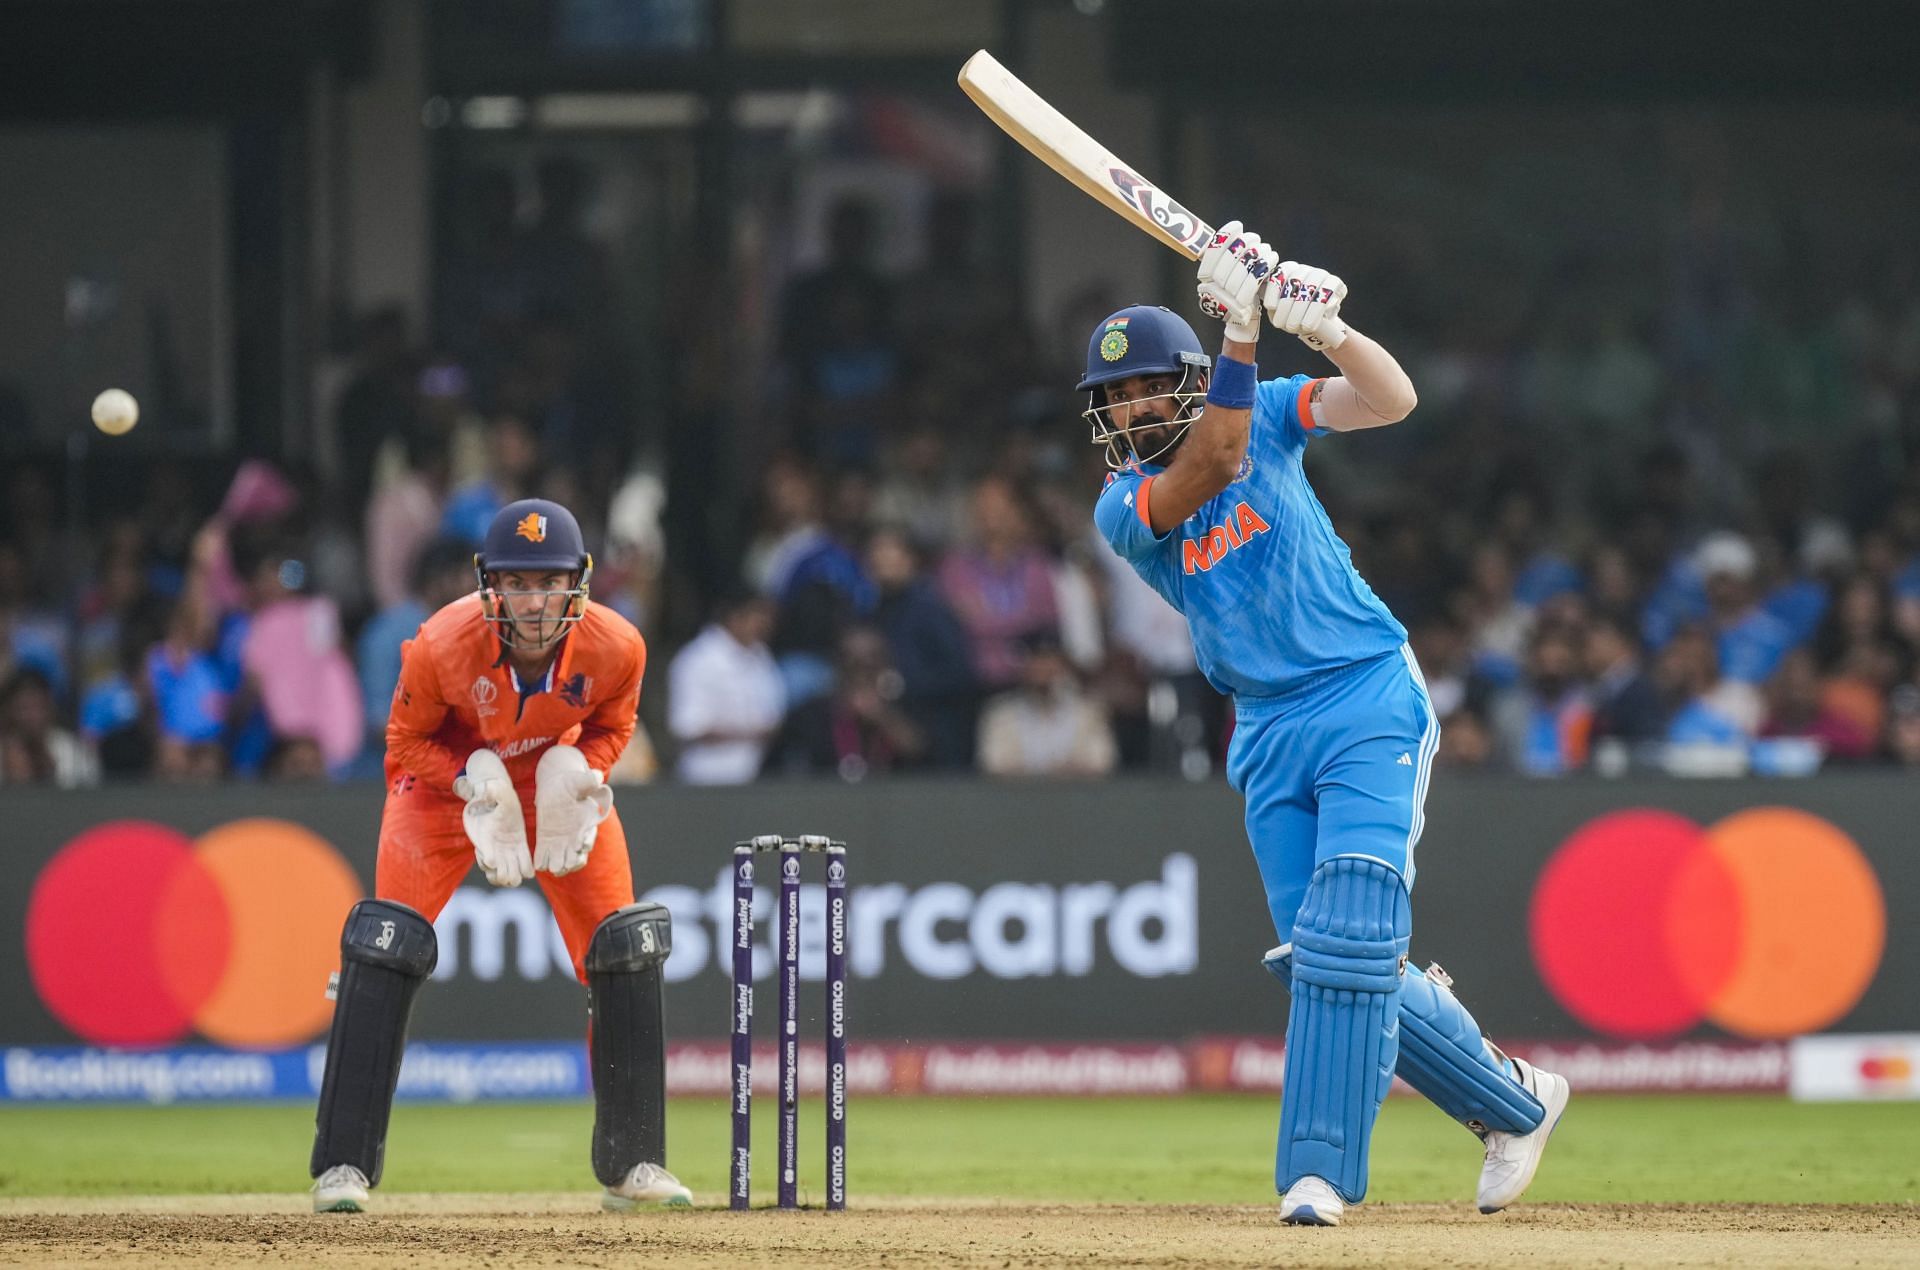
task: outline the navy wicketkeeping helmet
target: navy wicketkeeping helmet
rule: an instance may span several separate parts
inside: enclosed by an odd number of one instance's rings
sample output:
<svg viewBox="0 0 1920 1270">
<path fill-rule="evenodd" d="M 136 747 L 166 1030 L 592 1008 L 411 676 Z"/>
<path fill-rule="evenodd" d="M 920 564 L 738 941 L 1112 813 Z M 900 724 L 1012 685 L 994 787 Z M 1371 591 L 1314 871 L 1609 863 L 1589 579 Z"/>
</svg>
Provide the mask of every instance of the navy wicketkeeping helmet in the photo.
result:
<svg viewBox="0 0 1920 1270">
<path fill-rule="evenodd" d="M 494 515 L 474 563 L 485 617 L 505 644 L 514 648 L 537 650 L 548 647 L 585 614 L 593 563 L 574 515 L 555 501 L 526 498 L 507 505 Z M 499 589 L 495 576 L 507 572 L 569 573 L 575 576 L 562 593 Z M 549 613 L 547 605 L 530 606 L 513 602 L 535 596 L 550 598 L 557 594 L 565 595 L 565 606 L 557 613 Z M 521 635 L 519 628 L 531 625 L 533 634 Z"/>
<path fill-rule="evenodd" d="M 1090 423 L 1093 444 L 1105 446 L 1108 465 L 1118 470 L 1131 458 L 1150 462 L 1169 453 L 1200 411 L 1204 393 L 1198 377 L 1212 366 L 1194 331 L 1185 320 L 1165 307 L 1134 305 L 1106 317 L 1094 330 L 1088 346 L 1086 374 L 1076 388 L 1091 393 L 1089 408 L 1082 415 Z M 1181 377 L 1173 392 L 1132 402 L 1136 410 L 1158 400 L 1169 402 L 1163 416 L 1150 423 L 1117 428 L 1109 417 L 1104 386 L 1132 376 L 1176 373 Z M 1158 429 L 1150 452 L 1143 453 L 1128 434 L 1134 430 L 1145 431 Z"/>
</svg>

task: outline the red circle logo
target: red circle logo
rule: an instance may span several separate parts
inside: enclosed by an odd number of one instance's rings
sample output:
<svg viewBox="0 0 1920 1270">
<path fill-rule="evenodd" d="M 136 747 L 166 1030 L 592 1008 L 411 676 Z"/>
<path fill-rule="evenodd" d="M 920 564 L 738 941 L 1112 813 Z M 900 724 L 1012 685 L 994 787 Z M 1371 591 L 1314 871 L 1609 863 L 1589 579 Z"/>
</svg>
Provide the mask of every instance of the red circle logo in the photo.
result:
<svg viewBox="0 0 1920 1270">
<path fill-rule="evenodd" d="M 1704 829 L 1673 813 L 1642 809 L 1609 814 L 1586 824 L 1557 849 L 1536 883 L 1529 916 L 1534 960 L 1547 987 L 1569 1013 L 1595 1031 L 1632 1040 L 1672 1036 L 1707 1020 L 1736 1035 L 1754 1038 L 1789 1037 L 1829 1026 L 1853 1008 L 1874 978 L 1885 946 L 1885 902 L 1878 879 L 1859 847 L 1840 829 L 1817 816 L 1789 808 L 1757 808 L 1732 815 Z"/>
<path fill-rule="evenodd" d="M 332 1009 L 323 992 L 327 974 L 337 966 L 339 934 L 346 912 L 364 893 L 358 878 L 333 846 L 306 828 L 284 821 L 261 818 L 230 822 L 193 840 L 166 826 L 140 821 L 111 822 L 87 831 L 59 850 L 36 879 L 26 916 L 26 954 L 33 983 L 46 1008 L 73 1033 L 97 1045 L 150 1046 L 174 1043 L 193 1030 L 218 1044 L 266 1049 L 306 1042 L 327 1025 Z"/>
</svg>

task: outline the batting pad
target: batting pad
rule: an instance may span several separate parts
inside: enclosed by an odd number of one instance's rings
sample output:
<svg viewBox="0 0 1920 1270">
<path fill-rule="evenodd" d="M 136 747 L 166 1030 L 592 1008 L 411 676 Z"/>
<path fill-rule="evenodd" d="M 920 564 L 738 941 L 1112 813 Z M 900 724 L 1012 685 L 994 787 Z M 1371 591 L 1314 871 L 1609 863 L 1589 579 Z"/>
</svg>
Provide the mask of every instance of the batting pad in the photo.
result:
<svg viewBox="0 0 1920 1270">
<path fill-rule="evenodd" d="M 670 911 L 658 903 L 636 903 L 619 909 L 599 923 L 590 941 L 585 958 L 591 1013 L 590 1056 L 595 1102 L 592 1160 L 596 1176 L 604 1185 L 615 1186 L 639 1163 L 665 1164 L 665 1067 L 661 968 L 672 948 Z"/>
<path fill-rule="evenodd" d="M 1410 935 L 1410 908 L 1406 889 L 1395 871 L 1378 860 L 1344 855 L 1322 862 L 1312 876 L 1293 931 L 1291 1007 L 1276 1165 L 1276 1187 L 1281 1194 L 1304 1175 L 1323 1177 L 1347 1202 L 1359 1202 L 1367 1189 L 1370 1136 L 1381 1103 L 1391 1085 L 1397 1056 L 1400 972 Z"/>
<path fill-rule="evenodd" d="M 1491 1129 L 1524 1134 L 1538 1127 L 1545 1112 L 1540 1102 L 1508 1073 L 1506 1062 L 1491 1051 L 1474 1019 L 1444 983 L 1428 974 L 1408 972 L 1402 991 L 1401 1036 L 1397 1075 L 1449 1115 L 1480 1135 Z"/>
<path fill-rule="evenodd" d="M 384 1146 L 414 997 L 438 960 L 435 929 L 420 913 L 399 902 L 371 899 L 358 902 L 349 912 L 341 939 L 342 962 L 316 1119 L 316 1136 L 310 1164 L 313 1178 L 342 1163 L 358 1168 L 372 1185 L 379 1182 L 383 1166 Z"/>
<path fill-rule="evenodd" d="M 1443 980 L 1409 969 L 1404 975 L 1399 1014 L 1401 1036 L 1395 1075 L 1478 1135 L 1491 1129 L 1523 1134 L 1537 1127 L 1544 1113 L 1539 1101 L 1513 1078 L 1505 1062 L 1489 1046 L 1474 1020 Z M 1262 966 L 1292 990 L 1291 943 L 1271 950 L 1264 956 Z"/>
</svg>

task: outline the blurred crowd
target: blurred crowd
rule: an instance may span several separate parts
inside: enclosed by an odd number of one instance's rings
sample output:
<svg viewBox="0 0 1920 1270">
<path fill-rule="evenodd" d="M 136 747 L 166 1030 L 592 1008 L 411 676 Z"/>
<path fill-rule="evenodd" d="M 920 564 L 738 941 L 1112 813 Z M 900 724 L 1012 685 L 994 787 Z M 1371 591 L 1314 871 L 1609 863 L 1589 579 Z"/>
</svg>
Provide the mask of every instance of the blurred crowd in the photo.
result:
<svg viewBox="0 0 1920 1270">
<path fill-rule="evenodd" d="M 218 472 L 159 462 L 126 507 L 91 509 L 78 547 L 63 531 L 56 464 L 18 463 L 7 476 L 0 532 L 0 783 L 374 776 L 402 642 L 433 609 L 474 589 L 471 551 L 494 509 L 535 493 L 575 508 L 596 554 L 592 593 L 639 625 L 652 649 L 640 732 L 614 779 L 721 783 L 808 774 L 855 781 L 908 771 L 1081 778 L 1134 770 L 1202 779 L 1221 769 L 1232 712 L 1197 672 L 1183 622 L 1100 542 L 1089 517 L 1104 471 L 1070 390 L 1086 331 L 1131 296 L 1077 295 L 1049 331 L 1032 330 L 1008 281 L 981 263 L 972 205 L 961 196 L 934 200 L 924 272 L 900 277 L 872 259 L 874 209 L 850 200 L 832 212 L 825 261 L 786 280 L 767 312 L 736 443 L 716 449 L 736 497 L 683 463 L 740 372 L 699 330 L 670 333 L 659 372 L 642 375 L 608 333 L 621 298 L 581 216 L 588 174 L 543 166 L 533 219 L 506 173 L 484 175 L 442 269 L 440 320 L 429 346 L 396 310 L 364 318 L 333 408 L 337 461 L 321 471 L 247 458 Z M 1679 249 L 1653 289 L 1626 296 L 1577 258 L 1511 288 L 1542 297 L 1521 322 L 1445 316 L 1442 300 L 1355 275 L 1353 317 L 1403 358 L 1423 396 L 1414 418 L 1384 433 L 1313 442 L 1308 470 L 1364 575 L 1408 627 L 1443 728 L 1440 763 L 1541 776 L 1650 769 L 1692 774 L 1801 774 L 1839 763 L 1920 765 L 1920 284 L 1912 257 L 1864 257 L 1813 303 L 1694 207 L 1674 223 Z M 1303 348 L 1262 348 L 1266 375 L 1320 369 Z"/>
</svg>

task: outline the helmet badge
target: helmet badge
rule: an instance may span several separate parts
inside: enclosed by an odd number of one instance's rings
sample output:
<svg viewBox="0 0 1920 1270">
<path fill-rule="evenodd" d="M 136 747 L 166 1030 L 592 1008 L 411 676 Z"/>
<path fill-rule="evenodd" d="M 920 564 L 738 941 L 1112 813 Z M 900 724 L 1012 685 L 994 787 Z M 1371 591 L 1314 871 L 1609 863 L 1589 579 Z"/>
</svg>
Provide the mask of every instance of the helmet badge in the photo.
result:
<svg viewBox="0 0 1920 1270">
<path fill-rule="evenodd" d="M 543 543 L 547 538 L 547 516 L 536 513 L 529 513 L 516 524 L 515 531 L 516 535 L 533 543 Z"/>
</svg>

